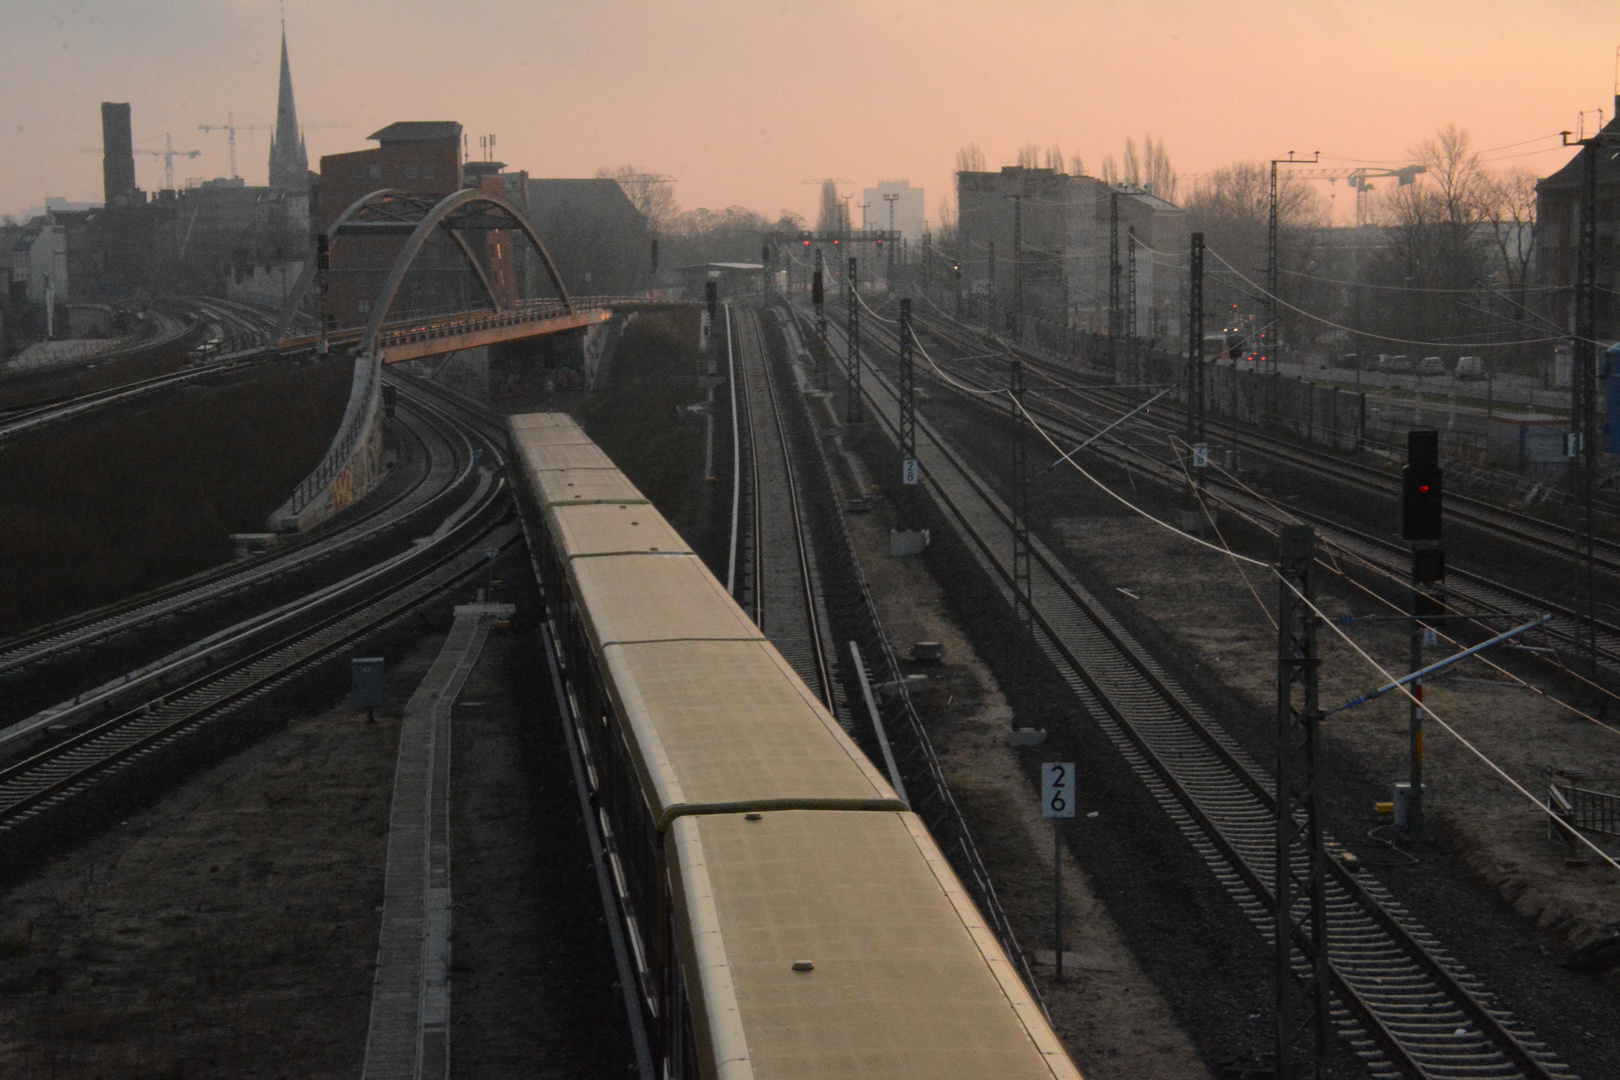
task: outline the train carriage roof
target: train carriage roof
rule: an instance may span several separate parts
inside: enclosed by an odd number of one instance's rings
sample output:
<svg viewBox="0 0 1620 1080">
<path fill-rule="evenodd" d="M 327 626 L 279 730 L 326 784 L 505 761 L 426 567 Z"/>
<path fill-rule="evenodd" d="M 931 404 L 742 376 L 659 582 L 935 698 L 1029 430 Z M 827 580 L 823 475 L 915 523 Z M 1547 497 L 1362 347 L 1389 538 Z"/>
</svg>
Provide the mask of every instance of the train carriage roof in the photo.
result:
<svg viewBox="0 0 1620 1080">
<path fill-rule="evenodd" d="M 543 509 L 572 504 L 608 503 L 621 504 L 648 504 L 646 497 L 617 469 L 588 468 L 534 471 L 526 468 L 531 493 Z"/>
<path fill-rule="evenodd" d="M 551 507 L 547 516 L 557 550 L 567 559 L 592 556 L 638 553 L 691 553 L 691 548 L 673 527 L 647 503 L 603 503 L 583 505 L 562 504 Z"/>
<path fill-rule="evenodd" d="M 603 653 L 608 689 L 617 714 L 622 718 L 651 811 L 660 831 L 681 814 L 779 808 L 904 809 L 896 793 L 768 641 L 671 641 L 609 646 Z"/>
<path fill-rule="evenodd" d="M 573 592 L 595 652 L 600 654 L 606 646 L 619 643 L 682 640 L 758 640 L 764 635 L 718 583 L 695 554 L 624 554 L 620 555 L 571 560 L 568 571 L 574 585 Z"/>
<path fill-rule="evenodd" d="M 741 814 L 680 817 L 671 828 L 670 861 L 688 970 L 697 983 L 690 995 L 700 1047 L 725 1077 L 825 1078 L 1054 1080 L 1081 1080 L 1077 1070 L 919 820 L 911 814 L 784 811 L 760 814 L 754 821 Z"/>
<path fill-rule="evenodd" d="M 568 413 L 551 412 L 545 413 L 514 414 L 507 417 L 508 429 L 514 432 L 560 427 L 580 430 L 578 422 Z"/>
<path fill-rule="evenodd" d="M 577 443 L 549 443 L 540 441 L 562 429 L 542 429 L 523 433 L 518 440 L 527 460 L 528 467 L 535 472 L 575 469 L 617 469 L 610 457 L 590 440 Z"/>
</svg>

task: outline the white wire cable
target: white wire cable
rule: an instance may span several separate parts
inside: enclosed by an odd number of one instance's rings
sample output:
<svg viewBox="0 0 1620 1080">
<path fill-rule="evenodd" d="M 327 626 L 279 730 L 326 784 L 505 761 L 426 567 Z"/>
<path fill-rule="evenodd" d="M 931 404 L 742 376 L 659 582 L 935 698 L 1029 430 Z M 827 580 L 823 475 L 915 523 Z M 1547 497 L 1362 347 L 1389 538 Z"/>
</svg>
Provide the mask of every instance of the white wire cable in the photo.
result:
<svg viewBox="0 0 1620 1080">
<path fill-rule="evenodd" d="M 1240 562 L 1264 568 L 1276 576 L 1361 658 L 1388 682 L 1395 682 L 1397 678 L 1368 654 L 1310 599 L 1278 572 L 1272 564 L 1240 554 L 1183 532 L 1121 496 L 1095 478 L 1076 462 L 1069 458 L 1071 466 L 1099 489 L 1140 516 L 1192 543 L 1227 556 L 1236 564 Z M 1620 863 L 1579 832 L 1568 826 L 1533 794 L 1451 724 L 1418 698 L 1407 685 L 1402 684 L 1397 689 L 1460 744 L 1529 801 L 1540 812 L 1557 823 L 1613 868 L 1620 871 Z M 1015 397 L 1014 406 L 1046 442 L 1061 453 L 1061 448 Z"/>
</svg>

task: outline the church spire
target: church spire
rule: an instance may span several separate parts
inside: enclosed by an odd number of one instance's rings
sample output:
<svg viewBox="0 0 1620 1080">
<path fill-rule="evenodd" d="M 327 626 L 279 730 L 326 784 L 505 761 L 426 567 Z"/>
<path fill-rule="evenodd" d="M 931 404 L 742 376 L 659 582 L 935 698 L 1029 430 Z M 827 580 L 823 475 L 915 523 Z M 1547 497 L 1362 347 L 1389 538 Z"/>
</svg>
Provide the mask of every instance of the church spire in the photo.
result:
<svg viewBox="0 0 1620 1080">
<path fill-rule="evenodd" d="M 284 22 L 281 40 L 281 63 L 276 125 L 271 140 L 269 159 L 269 187 L 298 193 L 308 193 L 308 160 L 298 123 L 293 93 Z"/>
</svg>

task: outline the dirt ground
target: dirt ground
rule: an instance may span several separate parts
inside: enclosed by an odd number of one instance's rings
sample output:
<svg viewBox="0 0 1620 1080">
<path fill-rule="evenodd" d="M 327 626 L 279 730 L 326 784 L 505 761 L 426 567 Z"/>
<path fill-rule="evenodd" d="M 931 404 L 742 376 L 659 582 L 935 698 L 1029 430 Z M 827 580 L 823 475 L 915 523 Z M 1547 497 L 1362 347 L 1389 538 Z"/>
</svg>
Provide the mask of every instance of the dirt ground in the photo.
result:
<svg viewBox="0 0 1620 1080">
<path fill-rule="evenodd" d="M 399 723 L 403 708 L 441 646 L 451 604 L 469 599 L 469 586 L 361 651 L 387 657 L 387 698 L 372 725 L 343 699 L 346 671 L 284 704 L 285 726 L 125 815 L 121 823 L 0 891 L 0 1075 L 11 1078 L 357 1077 L 365 1048 Z M 627 1067 L 623 1012 L 564 748 L 538 660 L 535 597 L 520 554 L 504 569 L 520 611 L 511 634 L 494 633 L 458 701 L 453 749 L 452 1074 L 482 1078 L 621 1076 Z"/>
</svg>

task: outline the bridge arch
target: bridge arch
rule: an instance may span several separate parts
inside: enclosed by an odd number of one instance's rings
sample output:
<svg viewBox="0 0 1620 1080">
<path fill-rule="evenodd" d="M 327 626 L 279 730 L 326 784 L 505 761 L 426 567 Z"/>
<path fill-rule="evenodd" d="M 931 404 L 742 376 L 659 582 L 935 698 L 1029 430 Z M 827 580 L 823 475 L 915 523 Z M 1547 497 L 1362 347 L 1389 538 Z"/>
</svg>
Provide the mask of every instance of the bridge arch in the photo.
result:
<svg viewBox="0 0 1620 1080">
<path fill-rule="evenodd" d="M 316 272 L 316 260 L 312 258 L 306 262 L 293 289 L 285 298 L 274 336 L 274 341 L 279 344 L 286 337 L 299 306 L 307 294 Z M 354 219 L 364 210 L 374 208 L 373 203 L 380 204 L 390 198 L 404 196 L 408 193 L 398 189 L 385 188 L 371 192 L 358 199 L 343 211 L 327 230 L 329 246 L 338 237 L 343 235 L 342 229 L 345 224 Z"/>
<path fill-rule="evenodd" d="M 471 188 L 461 189 L 430 204 L 427 198 L 400 189 L 386 188 L 367 193 L 347 207 L 327 229 L 329 248 L 336 245 L 342 237 L 377 232 L 395 233 L 411 229 L 404 248 L 395 261 L 367 324 L 361 351 L 369 351 L 407 271 L 436 227 L 444 227 L 478 278 L 493 307 L 501 308 L 488 277 L 461 234 L 463 228 L 519 230 L 538 254 L 559 297 L 570 312 L 576 309 L 551 257 L 525 215 L 504 196 Z M 317 272 L 314 259 L 308 262 L 292 290 L 285 299 L 273 338 L 280 343 L 286 336 Z M 473 217 L 467 211 L 481 203 L 486 209 L 485 215 Z"/>
<path fill-rule="evenodd" d="M 408 271 L 434 231 L 442 227 L 450 234 L 479 277 L 496 308 L 500 306 L 483 270 L 460 234 L 463 229 L 515 229 L 522 233 L 539 256 L 560 299 L 571 314 L 576 308 L 548 252 L 523 213 L 504 196 L 473 188 L 464 188 L 440 200 L 418 222 L 396 258 L 373 306 L 357 350 L 363 355 L 372 352 L 384 321 Z M 485 208 L 482 214 L 474 213 L 476 207 Z"/>
</svg>

